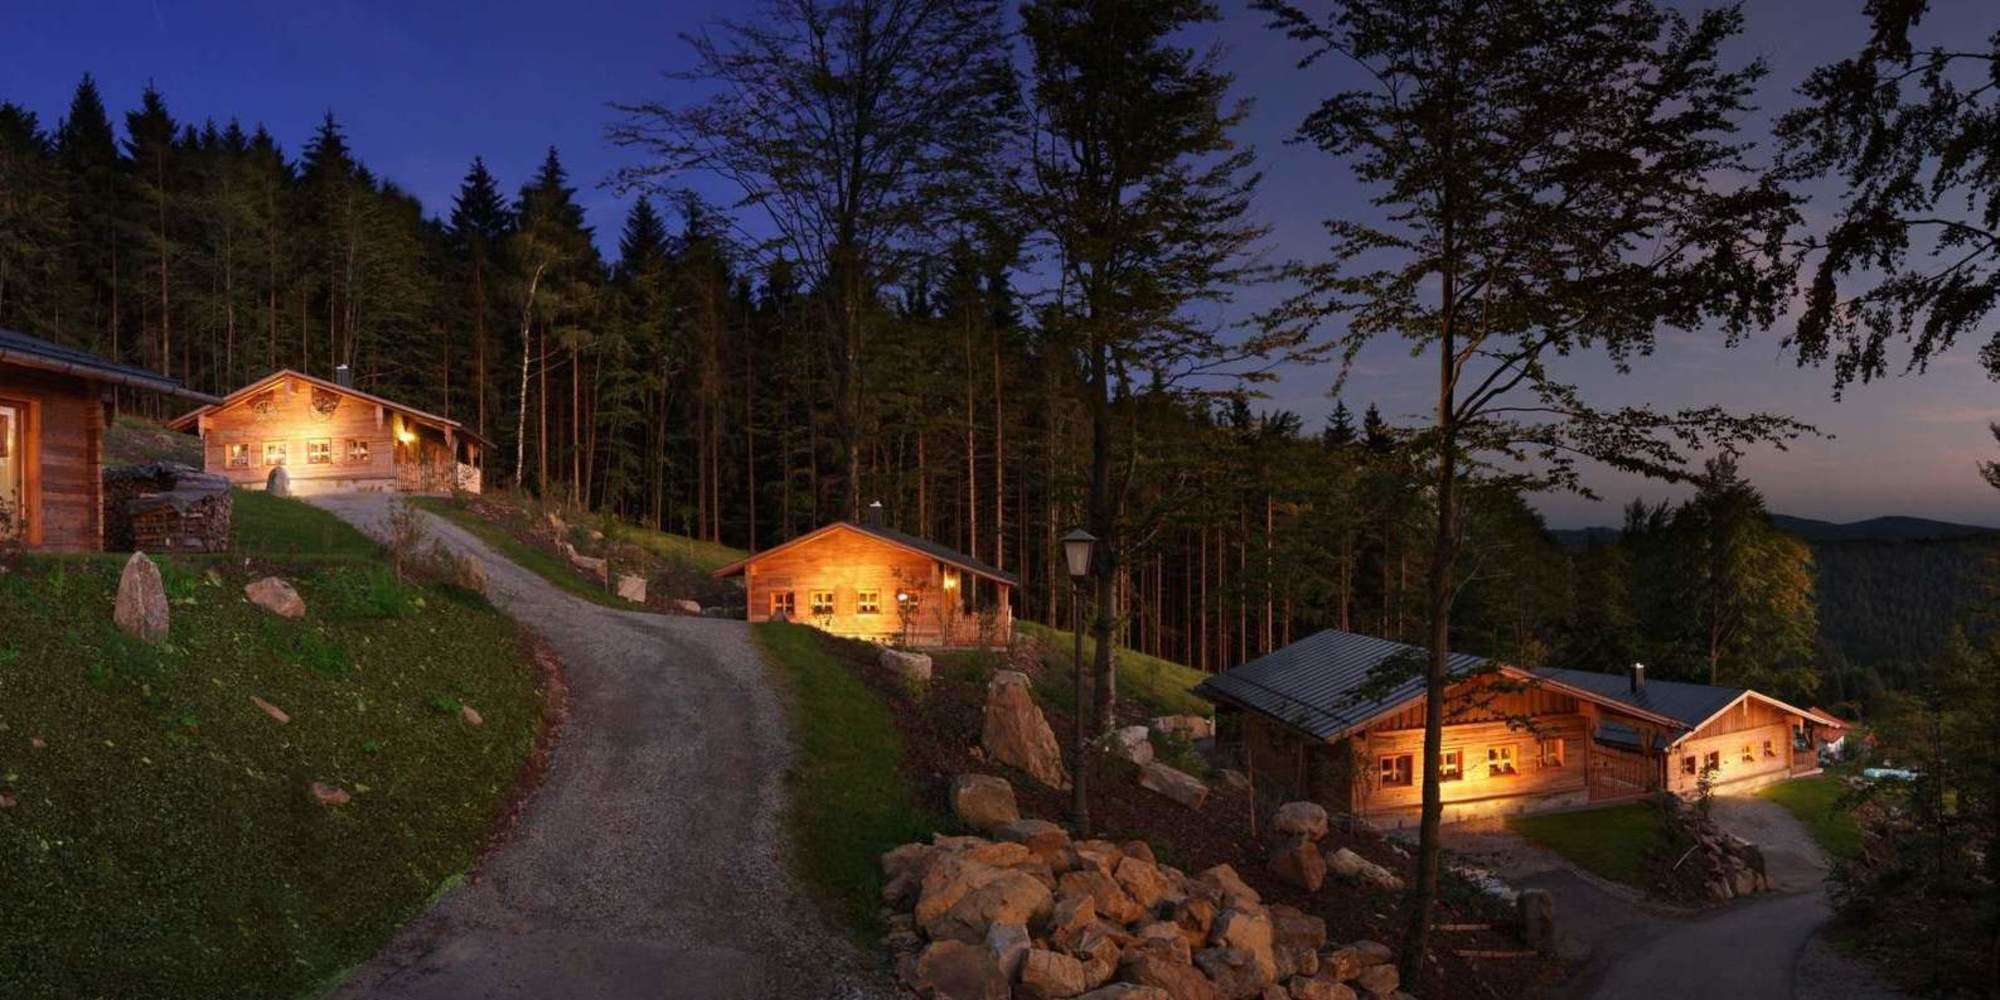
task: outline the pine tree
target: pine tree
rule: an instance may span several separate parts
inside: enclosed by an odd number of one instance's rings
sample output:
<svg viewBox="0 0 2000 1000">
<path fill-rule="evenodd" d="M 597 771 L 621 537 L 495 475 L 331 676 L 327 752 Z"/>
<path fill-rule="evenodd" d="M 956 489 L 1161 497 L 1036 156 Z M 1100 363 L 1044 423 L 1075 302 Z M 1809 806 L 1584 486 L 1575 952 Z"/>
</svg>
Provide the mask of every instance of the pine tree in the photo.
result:
<svg viewBox="0 0 2000 1000">
<path fill-rule="evenodd" d="M 454 201 L 448 224 L 452 251 L 466 283 L 464 288 L 475 426 L 482 435 L 488 434 L 491 362 L 497 354 L 492 348 L 493 330 L 498 328 L 499 289 L 504 283 L 496 279 L 501 249 L 514 223 L 495 180 L 480 157 L 475 157 Z"/>
</svg>

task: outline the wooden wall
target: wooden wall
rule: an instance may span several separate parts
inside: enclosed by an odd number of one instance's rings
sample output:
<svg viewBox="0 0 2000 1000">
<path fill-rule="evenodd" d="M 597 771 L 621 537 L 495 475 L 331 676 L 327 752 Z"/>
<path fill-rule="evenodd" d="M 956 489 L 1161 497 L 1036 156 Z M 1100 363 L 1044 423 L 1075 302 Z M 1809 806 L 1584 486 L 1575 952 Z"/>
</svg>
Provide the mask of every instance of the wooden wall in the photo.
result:
<svg viewBox="0 0 2000 1000">
<path fill-rule="evenodd" d="M 1461 723 L 1444 727 L 1443 750 L 1448 754 L 1455 750 L 1462 754 L 1462 778 L 1441 782 L 1442 799 L 1446 803 L 1584 793 L 1588 729 L 1581 713 L 1533 716 L 1533 731 L 1501 721 Z M 1372 729 L 1354 738 L 1360 761 L 1358 766 L 1357 809 L 1364 813 L 1390 812 L 1421 806 L 1424 731 L 1420 728 Z M 1380 769 L 1382 757 L 1410 756 L 1412 777 L 1408 785 L 1385 785 Z M 1562 766 L 1544 767 L 1539 758 L 1539 740 L 1563 740 Z M 1489 748 L 1512 748 L 1513 773 L 1491 774 L 1488 762 Z"/>
<path fill-rule="evenodd" d="M 963 612 L 961 591 L 944 588 L 946 571 L 955 576 L 958 587 L 977 586 L 980 603 L 998 602 L 997 643 L 1005 643 L 1012 635 L 1006 595 L 992 583 L 941 565 L 935 558 L 875 538 L 842 525 L 808 541 L 753 559 L 745 568 L 748 620 L 754 622 L 770 620 L 774 594 L 791 593 L 794 610 L 790 620 L 815 625 L 837 635 L 886 642 L 901 640 L 904 623 L 897 609 L 896 594 L 902 590 L 918 598 L 918 610 L 912 617 L 910 635 L 914 645 L 970 645 L 978 640 L 979 623 L 975 615 Z M 833 595 L 833 614 L 814 616 L 810 602 L 815 591 Z M 875 592 L 880 610 L 863 614 L 858 608 L 861 593 Z"/>
<path fill-rule="evenodd" d="M 237 485 L 261 489 L 272 468 L 265 463 L 264 444 L 283 441 L 286 448 L 285 464 L 293 489 L 306 493 L 339 489 L 394 488 L 396 473 L 394 458 L 396 415 L 379 406 L 343 394 L 330 414 L 314 409 L 314 385 L 288 377 L 271 386 L 268 409 L 256 405 L 263 391 L 236 401 L 202 418 L 204 463 L 207 471 L 223 474 Z M 325 463 L 308 462 L 308 441 L 330 441 L 332 459 Z M 249 445 L 249 466 L 230 467 L 227 455 L 231 444 Z M 366 441 L 369 456 L 365 462 L 349 461 L 349 442 Z"/>
<path fill-rule="evenodd" d="M 101 548 L 103 495 L 101 473 L 104 421 L 99 385 L 87 380 L 0 363 L 0 396 L 22 405 L 28 411 L 26 475 L 31 547 L 52 551 L 92 551 Z"/>
<path fill-rule="evenodd" d="M 1668 789 L 1684 796 L 1698 793 L 1699 775 L 1712 752 L 1717 764 L 1716 787 L 1748 781 L 1760 782 L 1790 774 L 1793 756 L 1793 721 L 1798 717 L 1756 698 L 1745 697 L 1722 714 L 1678 742 L 1669 752 L 1667 764 Z M 1694 761 L 1693 773 L 1688 772 L 1685 761 L 1691 756 Z M 1746 746 L 1750 760 L 1744 759 Z"/>
</svg>

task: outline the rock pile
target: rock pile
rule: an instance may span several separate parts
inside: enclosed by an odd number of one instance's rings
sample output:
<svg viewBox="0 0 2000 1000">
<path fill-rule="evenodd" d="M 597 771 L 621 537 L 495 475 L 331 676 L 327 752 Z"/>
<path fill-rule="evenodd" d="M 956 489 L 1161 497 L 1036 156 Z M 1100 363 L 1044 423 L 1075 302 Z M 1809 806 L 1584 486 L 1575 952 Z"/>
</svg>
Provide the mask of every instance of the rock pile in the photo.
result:
<svg viewBox="0 0 2000 1000">
<path fill-rule="evenodd" d="M 1402 996 L 1388 947 L 1372 941 L 1329 947 L 1324 920 L 1285 905 L 1269 905 L 1226 864 L 1191 876 L 1157 860 L 1145 842 L 1074 841 L 1055 824 L 1031 819 L 1000 825 L 989 838 L 938 835 L 929 843 L 909 843 L 883 854 L 887 936 L 902 984 L 924 1000 L 1006 1000 L 1010 997 L 1126 1000 L 1345 1000 Z"/>
</svg>

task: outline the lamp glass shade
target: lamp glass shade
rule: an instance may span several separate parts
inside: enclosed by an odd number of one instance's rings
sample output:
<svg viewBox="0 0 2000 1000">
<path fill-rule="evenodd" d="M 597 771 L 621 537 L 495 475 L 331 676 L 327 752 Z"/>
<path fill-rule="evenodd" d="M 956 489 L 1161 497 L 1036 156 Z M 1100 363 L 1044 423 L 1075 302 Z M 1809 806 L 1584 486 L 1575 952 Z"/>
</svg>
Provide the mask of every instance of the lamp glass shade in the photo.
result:
<svg viewBox="0 0 2000 1000">
<path fill-rule="evenodd" d="M 1078 528 L 1065 535 L 1061 540 L 1069 574 L 1074 578 L 1081 578 L 1088 575 L 1097 538 L 1082 529 Z"/>
</svg>

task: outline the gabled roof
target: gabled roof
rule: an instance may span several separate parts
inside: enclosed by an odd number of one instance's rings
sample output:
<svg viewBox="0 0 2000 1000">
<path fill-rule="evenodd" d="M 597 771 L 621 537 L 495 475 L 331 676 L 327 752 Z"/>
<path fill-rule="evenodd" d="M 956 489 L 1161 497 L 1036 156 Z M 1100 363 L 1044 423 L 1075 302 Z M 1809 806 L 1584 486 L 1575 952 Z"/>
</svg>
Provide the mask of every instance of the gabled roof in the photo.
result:
<svg viewBox="0 0 2000 1000">
<path fill-rule="evenodd" d="M 215 397 L 188 389 L 182 381 L 140 367 L 129 365 L 86 351 L 5 328 L 0 328 L 0 361 L 112 383 L 206 403 L 217 402 Z"/>
<path fill-rule="evenodd" d="M 877 525 L 869 525 L 846 520 L 839 520 L 715 570 L 712 576 L 722 578 L 740 574 L 749 563 L 806 543 L 843 527 L 887 543 L 931 557 L 987 579 L 1012 586 L 1020 585 L 1017 577 L 963 553 L 920 537 Z"/>
<path fill-rule="evenodd" d="M 1421 698 L 1426 687 L 1421 676 L 1411 676 L 1385 690 L 1372 690 L 1368 683 L 1376 670 L 1396 657 L 1427 656 L 1424 648 L 1375 637 L 1328 629 L 1205 680 L 1194 689 L 1197 695 L 1264 714 L 1324 741 L 1333 741 Z M 1450 653 L 1447 660 L 1447 674 L 1455 679 L 1490 670 L 1522 684 L 1536 684 L 1571 696 L 1617 708 L 1622 712 L 1669 728 L 1679 725 L 1678 718 L 1607 692 L 1599 686 L 1571 683 L 1567 676 L 1578 671 L 1529 671 L 1473 654 Z"/>
<path fill-rule="evenodd" d="M 1747 689 L 1651 679 L 1647 679 L 1639 692 L 1632 692 L 1630 677 L 1626 674 L 1555 668 L 1543 668 L 1535 673 L 1575 687 L 1588 690 L 1623 704 L 1639 707 L 1670 718 L 1690 729 L 1696 728 L 1715 714 L 1740 700 Z"/>
<path fill-rule="evenodd" d="M 455 434 L 469 438 L 490 448 L 492 443 L 482 435 L 456 420 L 426 412 L 411 406 L 349 386 L 291 369 L 281 369 L 242 387 L 219 400 L 181 415 L 168 422 L 169 429 L 183 430 L 194 425 L 199 418 L 225 408 L 286 378 L 294 378 L 312 385 L 375 404 L 441 427 L 451 428 Z"/>
</svg>

